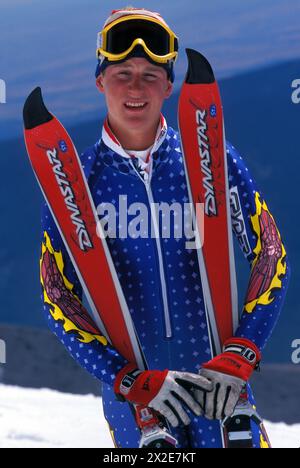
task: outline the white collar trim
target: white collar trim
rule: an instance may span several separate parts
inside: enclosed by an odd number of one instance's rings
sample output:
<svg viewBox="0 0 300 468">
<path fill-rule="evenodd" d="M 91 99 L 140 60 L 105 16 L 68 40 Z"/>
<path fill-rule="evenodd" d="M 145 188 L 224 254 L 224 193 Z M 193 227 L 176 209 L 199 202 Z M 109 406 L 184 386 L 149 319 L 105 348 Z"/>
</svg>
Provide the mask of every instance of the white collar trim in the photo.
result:
<svg viewBox="0 0 300 468">
<path fill-rule="evenodd" d="M 108 123 L 108 119 L 106 119 L 103 126 L 102 131 L 102 139 L 106 146 L 107 146 L 116 153 L 130 160 L 130 156 L 126 152 L 117 139 L 110 128 Z M 156 151 L 157 151 L 162 144 L 167 134 L 167 124 L 166 120 L 161 113 L 161 120 L 158 128 L 157 133 L 154 144 L 150 152 L 150 156 Z"/>
</svg>

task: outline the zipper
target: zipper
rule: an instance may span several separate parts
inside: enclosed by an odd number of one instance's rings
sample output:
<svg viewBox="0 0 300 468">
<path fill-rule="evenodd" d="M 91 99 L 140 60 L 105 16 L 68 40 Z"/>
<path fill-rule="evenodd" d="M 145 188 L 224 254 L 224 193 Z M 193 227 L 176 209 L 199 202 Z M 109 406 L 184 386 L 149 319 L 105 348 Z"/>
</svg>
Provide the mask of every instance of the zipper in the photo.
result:
<svg viewBox="0 0 300 468">
<path fill-rule="evenodd" d="M 145 187 L 151 211 L 151 219 L 153 223 L 154 230 L 158 256 L 159 266 L 159 271 L 163 304 L 164 311 L 165 331 L 165 337 L 169 339 L 172 338 L 173 334 L 171 323 L 171 318 L 170 314 L 169 303 L 167 293 L 166 278 L 164 270 L 162 249 L 160 236 L 159 235 L 159 228 L 158 221 L 156 215 L 155 208 L 155 204 L 151 188 L 152 170 L 153 165 L 151 161 L 149 176 L 145 181 L 136 169 L 133 163 L 130 161 L 131 165 L 142 181 Z"/>
</svg>

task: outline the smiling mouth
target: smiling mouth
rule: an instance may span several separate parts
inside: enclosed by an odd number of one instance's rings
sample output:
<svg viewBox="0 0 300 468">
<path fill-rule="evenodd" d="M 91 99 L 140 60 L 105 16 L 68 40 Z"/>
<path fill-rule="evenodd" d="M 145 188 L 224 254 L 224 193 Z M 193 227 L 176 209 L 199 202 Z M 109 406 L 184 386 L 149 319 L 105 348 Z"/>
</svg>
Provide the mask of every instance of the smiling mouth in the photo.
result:
<svg viewBox="0 0 300 468">
<path fill-rule="evenodd" d="M 135 111 L 139 111 L 144 109 L 147 105 L 147 103 L 145 102 L 136 103 L 132 102 L 128 102 L 124 104 L 126 109 L 132 110 Z"/>
</svg>

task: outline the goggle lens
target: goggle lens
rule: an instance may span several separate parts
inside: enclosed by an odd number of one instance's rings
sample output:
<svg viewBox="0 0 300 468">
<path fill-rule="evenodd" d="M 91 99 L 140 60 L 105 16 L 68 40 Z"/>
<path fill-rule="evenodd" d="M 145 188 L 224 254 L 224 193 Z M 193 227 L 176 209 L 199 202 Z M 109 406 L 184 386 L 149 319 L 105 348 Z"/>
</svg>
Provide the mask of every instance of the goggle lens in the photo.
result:
<svg viewBox="0 0 300 468">
<path fill-rule="evenodd" d="M 159 56 L 163 56 L 170 53 L 170 35 L 163 27 L 153 22 L 145 20 L 129 20 L 131 21 L 120 22 L 107 31 L 106 51 L 112 54 L 120 54 L 129 49 L 134 41 L 138 38 L 143 39 L 146 45 L 152 53 Z M 177 38 L 175 41 L 175 51 L 178 50 Z"/>
</svg>

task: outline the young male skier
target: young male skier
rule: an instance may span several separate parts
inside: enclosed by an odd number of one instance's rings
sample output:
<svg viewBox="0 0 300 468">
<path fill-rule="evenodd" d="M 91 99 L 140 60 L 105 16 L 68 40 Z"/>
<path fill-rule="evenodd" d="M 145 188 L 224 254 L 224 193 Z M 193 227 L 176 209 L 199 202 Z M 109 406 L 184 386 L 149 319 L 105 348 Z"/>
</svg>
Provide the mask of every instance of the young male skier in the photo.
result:
<svg viewBox="0 0 300 468">
<path fill-rule="evenodd" d="M 246 383 L 250 403 L 256 405 L 248 381 L 261 360 L 261 354 L 277 322 L 287 289 L 290 268 L 279 231 L 263 197 L 241 157 L 232 145 L 227 142 L 228 181 L 233 198 L 232 223 L 241 248 L 251 268 L 249 286 L 238 329 L 233 337 L 224 344 L 223 352 L 215 358 L 211 355 L 203 294 L 196 250 L 186 250 L 186 237 L 177 238 L 172 232 L 169 238 L 164 238 L 159 226 L 159 236 L 134 238 L 118 236 L 107 239 L 108 244 L 148 366 L 149 371 L 139 370 L 103 339 L 82 305 L 82 288 L 47 205 L 44 211 L 42 227 L 43 237 L 41 268 L 44 308 L 50 327 L 77 361 L 89 372 L 102 382 L 104 412 L 117 448 L 139 447 L 139 431 L 128 402 L 147 405 L 162 414 L 170 424 L 172 435 L 177 439 L 179 448 L 223 448 L 221 420 L 232 414 Z M 105 96 L 108 112 L 99 141 L 81 155 L 81 159 L 95 205 L 114 204 L 119 220 L 121 215 L 119 201 L 126 196 L 128 206 L 138 202 L 148 207 L 150 223 L 159 224 L 151 207 L 152 203 L 184 204 L 189 198 L 178 132 L 168 126 L 161 112 L 163 103 L 173 92 L 174 66 L 178 53 L 178 39 L 160 15 L 144 9 L 126 8 L 112 12 L 99 35 L 97 54 L 96 86 Z M 259 425 L 252 422 L 254 448 L 269 447 Z"/>
</svg>

